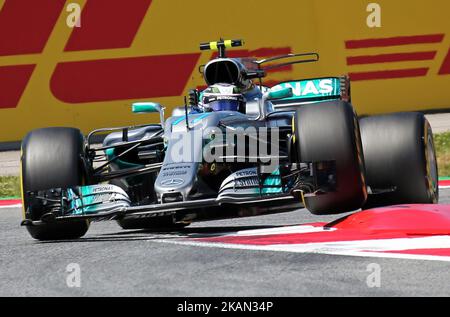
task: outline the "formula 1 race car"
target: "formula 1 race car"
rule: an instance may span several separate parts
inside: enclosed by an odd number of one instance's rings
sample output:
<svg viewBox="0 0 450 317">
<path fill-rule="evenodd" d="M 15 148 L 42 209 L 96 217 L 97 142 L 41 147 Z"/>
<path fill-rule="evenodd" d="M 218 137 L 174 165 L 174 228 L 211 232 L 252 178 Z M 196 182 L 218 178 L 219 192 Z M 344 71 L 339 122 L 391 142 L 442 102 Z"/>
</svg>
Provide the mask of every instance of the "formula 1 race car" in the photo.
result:
<svg viewBox="0 0 450 317">
<path fill-rule="evenodd" d="M 91 221 L 116 220 L 123 229 L 178 228 L 195 221 L 240 217 L 291 211 L 304 207 L 318 215 L 340 213 L 377 206 L 408 203 L 434 203 L 438 201 L 437 168 L 432 132 L 428 122 L 421 113 L 402 113 L 358 118 L 352 106 L 349 77 L 336 77 L 294 80 L 269 87 L 262 85 L 268 69 L 320 60 L 317 53 L 291 54 L 260 60 L 248 58 L 227 58 L 225 49 L 243 45 L 241 40 L 220 41 L 200 44 L 202 50 L 217 49 L 219 56 L 200 68 L 207 85 L 204 89 L 192 89 L 181 107 L 174 109 L 171 117 L 165 120 L 163 106 L 153 102 L 134 103 L 131 110 L 136 113 L 160 113 L 160 123 L 95 130 L 85 137 L 78 129 L 55 127 L 31 131 L 22 141 L 22 187 L 24 218 L 22 222 L 33 238 L 43 240 L 79 238 L 85 234 Z M 101 146 L 95 144 L 95 138 L 106 135 Z"/>
</svg>

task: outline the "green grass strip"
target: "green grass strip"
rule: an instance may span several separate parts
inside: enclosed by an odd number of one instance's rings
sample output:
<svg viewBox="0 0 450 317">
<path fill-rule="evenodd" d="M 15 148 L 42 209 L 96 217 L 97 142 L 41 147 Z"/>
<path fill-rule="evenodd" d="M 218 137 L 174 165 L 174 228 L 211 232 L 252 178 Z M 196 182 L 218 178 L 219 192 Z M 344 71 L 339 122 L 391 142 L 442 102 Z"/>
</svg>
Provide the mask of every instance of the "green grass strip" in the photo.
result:
<svg viewBox="0 0 450 317">
<path fill-rule="evenodd" d="M 4 197 L 3 199 L 20 197 L 21 196 L 20 185 L 20 178 L 17 176 L 0 176 L 0 197 Z"/>
<path fill-rule="evenodd" d="M 21 199 L 21 197 L 0 197 L 0 200 L 17 200 Z"/>
<path fill-rule="evenodd" d="M 450 175 L 450 132 L 446 132 L 444 133 L 434 134 L 434 140 L 438 165 L 439 175 Z M 442 176 L 442 180 L 450 180 L 450 178 Z"/>
</svg>

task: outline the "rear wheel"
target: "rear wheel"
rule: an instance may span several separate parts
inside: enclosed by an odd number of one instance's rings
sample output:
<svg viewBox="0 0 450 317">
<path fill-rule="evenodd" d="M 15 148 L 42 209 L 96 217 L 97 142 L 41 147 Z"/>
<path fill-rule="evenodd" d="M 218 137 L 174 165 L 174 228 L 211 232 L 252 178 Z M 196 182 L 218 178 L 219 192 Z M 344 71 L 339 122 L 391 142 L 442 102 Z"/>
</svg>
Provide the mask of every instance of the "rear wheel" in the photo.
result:
<svg viewBox="0 0 450 317">
<path fill-rule="evenodd" d="M 370 196 L 365 208 L 388 205 L 410 203 L 438 203 L 438 171 L 431 126 L 422 113 L 397 113 L 395 114 L 368 117 L 360 119 L 362 141 L 365 157 L 367 176 L 367 181 L 374 194 Z"/>
<path fill-rule="evenodd" d="M 360 136 L 358 121 L 351 105 L 342 101 L 331 101 L 322 103 L 303 106 L 297 109 L 294 121 L 295 144 L 300 162 L 336 161 L 336 191 L 317 196 L 305 197 L 305 207 L 314 214 L 332 214 L 346 212 L 358 209 L 364 204 L 367 197 L 365 181 L 364 160 Z"/>
<path fill-rule="evenodd" d="M 81 156 L 84 154 L 84 137 L 78 129 L 68 128 L 46 128 L 32 131 L 24 138 L 22 144 L 21 167 L 22 189 L 22 195 L 24 202 L 24 209 L 27 205 L 27 197 L 26 192 L 32 191 L 45 190 L 55 188 L 65 188 L 82 185 L 84 177 L 84 170 L 82 166 Z M 87 231 L 90 224 L 86 221 L 78 221 L 69 223 L 50 223 L 37 226 L 27 226 L 28 231 L 33 238 L 40 240 L 72 239 L 82 237 Z M 39 220 L 44 212 L 43 210 L 24 211 L 24 219 Z"/>
</svg>

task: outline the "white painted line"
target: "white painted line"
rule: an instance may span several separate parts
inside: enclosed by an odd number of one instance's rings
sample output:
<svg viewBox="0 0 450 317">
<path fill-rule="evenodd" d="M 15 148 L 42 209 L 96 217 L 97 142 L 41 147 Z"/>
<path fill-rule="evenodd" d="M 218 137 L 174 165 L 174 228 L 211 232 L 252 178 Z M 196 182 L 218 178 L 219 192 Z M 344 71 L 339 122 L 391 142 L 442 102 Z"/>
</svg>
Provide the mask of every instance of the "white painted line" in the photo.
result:
<svg viewBox="0 0 450 317">
<path fill-rule="evenodd" d="M 0 206 L 0 209 L 15 208 L 22 208 L 22 204 L 14 204 L 12 205 L 6 205 Z"/>
<path fill-rule="evenodd" d="M 450 262 L 450 256 L 427 255 L 398 253 L 386 253 L 382 251 L 412 250 L 421 249 L 445 249 L 450 248 L 450 236 L 432 236 L 434 237 L 411 238 L 390 239 L 368 240 L 350 241 L 317 243 L 295 244 L 273 245 L 246 245 L 240 244 L 218 243 L 195 241 L 187 239 L 183 240 L 155 240 L 158 242 L 199 247 L 203 247 L 246 250 L 299 253 L 306 253 L 366 257 L 391 258 L 421 260 L 443 261 Z"/>
<path fill-rule="evenodd" d="M 284 234 L 307 233 L 325 232 L 324 231 L 330 232 L 336 230 L 335 228 L 326 229 L 322 226 L 304 225 L 297 225 L 295 226 L 287 226 L 283 227 L 269 228 L 249 230 L 243 230 L 235 232 L 228 233 L 222 236 L 256 236 L 267 235 Z"/>
</svg>

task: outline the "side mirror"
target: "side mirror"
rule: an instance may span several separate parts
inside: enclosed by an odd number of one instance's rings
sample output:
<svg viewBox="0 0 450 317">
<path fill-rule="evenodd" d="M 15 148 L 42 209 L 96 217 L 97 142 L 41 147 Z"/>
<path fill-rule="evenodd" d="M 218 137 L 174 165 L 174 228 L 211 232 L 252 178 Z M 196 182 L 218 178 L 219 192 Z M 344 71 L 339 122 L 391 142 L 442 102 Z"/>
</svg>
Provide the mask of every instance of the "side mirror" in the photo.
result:
<svg viewBox="0 0 450 317">
<path fill-rule="evenodd" d="M 292 88 L 282 88 L 284 89 L 273 91 L 269 90 L 269 91 L 267 94 L 267 99 L 265 100 L 273 100 L 280 99 L 289 98 L 293 96 L 293 92 Z"/>
<path fill-rule="evenodd" d="M 160 112 L 162 107 L 161 106 L 159 103 L 149 102 L 139 102 L 137 103 L 133 103 L 132 106 L 132 112 L 135 113 L 151 113 Z"/>
<path fill-rule="evenodd" d="M 160 105 L 159 103 L 151 102 L 138 102 L 132 104 L 132 112 L 137 114 L 150 113 L 159 113 L 160 115 L 160 119 L 161 125 L 164 129 L 164 121 L 165 123 L 164 116 L 164 112 L 165 108 Z"/>
</svg>

